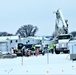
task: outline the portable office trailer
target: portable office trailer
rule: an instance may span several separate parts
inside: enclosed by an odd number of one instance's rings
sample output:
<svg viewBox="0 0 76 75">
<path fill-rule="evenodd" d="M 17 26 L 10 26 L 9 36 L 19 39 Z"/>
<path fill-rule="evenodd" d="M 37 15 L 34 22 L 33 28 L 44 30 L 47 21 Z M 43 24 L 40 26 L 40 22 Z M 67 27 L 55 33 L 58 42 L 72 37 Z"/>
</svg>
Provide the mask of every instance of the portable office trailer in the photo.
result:
<svg viewBox="0 0 76 75">
<path fill-rule="evenodd" d="M 19 41 L 19 37 L 17 36 L 1 36 L 0 39 L 0 49 L 2 53 L 11 53 L 11 49 L 12 47 L 17 49 L 17 45 Z"/>
<path fill-rule="evenodd" d="M 68 46 L 70 51 L 70 59 L 72 60 L 76 59 L 76 39 L 75 39 L 73 40 L 72 40 L 68 42 Z"/>
</svg>

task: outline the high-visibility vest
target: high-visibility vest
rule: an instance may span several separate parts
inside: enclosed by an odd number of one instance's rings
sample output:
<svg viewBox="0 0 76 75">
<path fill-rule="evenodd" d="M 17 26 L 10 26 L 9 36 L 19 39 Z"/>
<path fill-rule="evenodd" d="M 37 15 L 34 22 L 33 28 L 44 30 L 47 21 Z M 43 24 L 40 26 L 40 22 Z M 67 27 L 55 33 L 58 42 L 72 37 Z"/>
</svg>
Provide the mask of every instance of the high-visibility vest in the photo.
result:
<svg viewBox="0 0 76 75">
<path fill-rule="evenodd" d="M 21 53 L 21 50 L 19 48 L 18 53 Z"/>
<path fill-rule="evenodd" d="M 54 45 L 52 44 L 50 44 L 50 49 L 54 49 Z"/>
<path fill-rule="evenodd" d="M 33 46 L 31 47 L 35 49 L 37 47 Z"/>
</svg>

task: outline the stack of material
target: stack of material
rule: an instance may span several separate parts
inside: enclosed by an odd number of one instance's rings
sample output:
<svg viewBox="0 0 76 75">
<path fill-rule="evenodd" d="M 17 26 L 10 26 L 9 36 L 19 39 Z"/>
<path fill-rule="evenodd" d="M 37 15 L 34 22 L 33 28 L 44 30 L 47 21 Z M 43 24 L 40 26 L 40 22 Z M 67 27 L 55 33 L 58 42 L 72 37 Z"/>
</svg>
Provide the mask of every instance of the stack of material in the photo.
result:
<svg viewBox="0 0 76 75">
<path fill-rule="evenodd" d="M 18 56 L 15 54 L 5 54 L 4 56 L 3 54 L 3 58 L 14 58 Z"/>
<path fill-rule="evenodd" d="M 14 58 L 18 56 L 15 54 L 2 54 L 1 53 L 0 58 Z"/>
</svg>

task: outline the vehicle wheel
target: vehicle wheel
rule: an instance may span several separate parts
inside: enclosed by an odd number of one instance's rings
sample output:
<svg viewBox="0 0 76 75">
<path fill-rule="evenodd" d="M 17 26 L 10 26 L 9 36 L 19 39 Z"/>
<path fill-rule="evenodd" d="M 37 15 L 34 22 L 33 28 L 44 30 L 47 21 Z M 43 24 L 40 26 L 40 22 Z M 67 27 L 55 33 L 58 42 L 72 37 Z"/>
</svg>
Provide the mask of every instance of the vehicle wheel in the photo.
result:
<svg viewBox="0 0 76 75">
<path fill-rule="evenodd" d="M 60 51 L 55 50 L 55 52 L 56 54 L 60 54 Z"/>
</svg>

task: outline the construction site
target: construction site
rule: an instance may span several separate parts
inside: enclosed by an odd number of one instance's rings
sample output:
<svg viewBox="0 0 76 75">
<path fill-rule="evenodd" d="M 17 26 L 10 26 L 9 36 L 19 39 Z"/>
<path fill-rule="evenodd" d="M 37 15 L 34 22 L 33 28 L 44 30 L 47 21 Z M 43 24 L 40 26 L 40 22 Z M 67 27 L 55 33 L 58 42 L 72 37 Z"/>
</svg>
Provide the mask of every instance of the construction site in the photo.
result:
<svg viewBox="0 0 76 75">
<path fill-rule="evenodd" d="M 16 55 L 14 56 L 13 57 L 20 56 L 26 56 L 37 55 L 35 54 L 39 55 L 40 54 L 45 55 L 47 53 L 51 53 L 50 44 L 54 44 L 54 50 L 55 54 L 62 54 L 60 53 L 66 54 L 70 54 L 72 60 L 75 59 L 76 59 L 76 53 L 75 55 L 76 51 L 74 50 L 75 48 L 75 37 L 72 36 L 72 34 L 69 34 L 68 29 L 69 23 L 68 25 L 68 20 L 65 20 L 62 13 L 60 9 L 59 9 L 55 12 L 54 13 L 56 17 L 55 22 L 55 28 L 52 38 L 50 37 L 46 38 L 46 37 L 39 36 L 31 37 L 22 38 L 19 36 L 1 36 L 0 39 L 0 56 L 4 58 L 7 56 L 5 55 L 13 56 L 11 55 Z M 60 21 L 62 25 L 60 26 L 62 27 L 59 26 L 60 24 L 59 25 Z"/>
<path fill-rule="evenodd" d="M 68 27 L 69 27 L 68 20 L 65 20 L 62 13 L 60 9 L 59 9 L 55 12 L 54 13 L 56 17 L 55 22 L 55 29 L 52 37 L 48 37 L 48 39 L 45 35 L 44 37 L 42 36 L 28 37 L 22 38 L 19 36 L 1 36 L 0 39 L 0 57 L 1 63 L 0 61 L 0 66 L 5 66 L 5 67 L 1 69 L 0 67 L 0 74 L 74 74 L 76 73 L 75 69 L 76 71 L 76 66 L 75 62 L 76 58 L 76 38 L 71 34 L 69 34 Z M 53 46 L 53 51 L 52 53 L 50 46 L 52 43 L 54 47 Z M 21 68 L 22 69 L 18 71 L 17 68 L 19 65 Z M 61 23 L 61 28 L 59 25 L 60 21 Z M 12 65 L 9 66 L 9 64 L 10 64 Z M 3 65 L 1 64 L 4 63 Z M 41 67 L 42 65 L 42 69 Z M 7 67 L 8 66 L 8 69 Z"/>
</svg>

